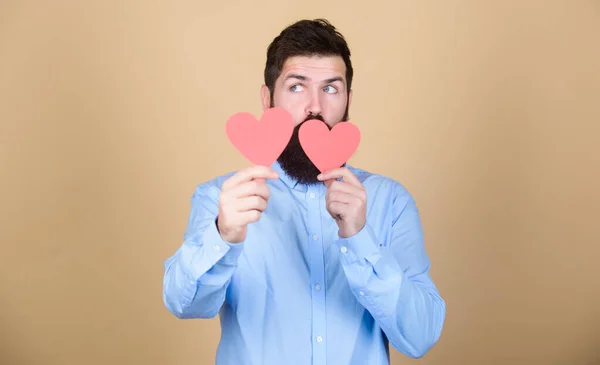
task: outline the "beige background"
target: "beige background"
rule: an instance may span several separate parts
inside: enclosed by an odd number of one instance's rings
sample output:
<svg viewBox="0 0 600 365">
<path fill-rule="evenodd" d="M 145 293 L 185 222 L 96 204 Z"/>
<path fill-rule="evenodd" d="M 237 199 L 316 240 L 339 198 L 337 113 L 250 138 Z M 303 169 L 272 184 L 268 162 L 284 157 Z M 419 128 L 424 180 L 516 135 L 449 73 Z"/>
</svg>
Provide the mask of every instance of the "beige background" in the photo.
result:
<svg viewBox="0 0 600 365">
<path fill-rule="evenodd" d="M 600 84 L 600 1 L 405 1 L 365 2 L 329 1 L 108 1 L 5 1 L 0 2 L 0 166 L 1 170 L 0 365 L 124 364 L 212 364 L 219 335 L 218 320 L 179 321 L 167 312 L 162 301 L 163 262 L 181 243 L 189 212 L 189 199 L 197 183 L 248 164 L 227 142 L 223 127 L 228 116 L 240 110 L 260 114 L 259 93 L 267 46 L 283 27 L 300 18 L 328 17 L 346 36 L 351 46 L 356 73 L 351 119 L 362 129 L 363 141 L 351 164 L 398 179 L 413 193 L 420 207 L 435 281 L 447 303 L 447 320 L 440 343 L 419 363 L 393 352 L 393 364 L 479 365 L 534 364 L 547 365 L 600 364 Z"/>
</svg>

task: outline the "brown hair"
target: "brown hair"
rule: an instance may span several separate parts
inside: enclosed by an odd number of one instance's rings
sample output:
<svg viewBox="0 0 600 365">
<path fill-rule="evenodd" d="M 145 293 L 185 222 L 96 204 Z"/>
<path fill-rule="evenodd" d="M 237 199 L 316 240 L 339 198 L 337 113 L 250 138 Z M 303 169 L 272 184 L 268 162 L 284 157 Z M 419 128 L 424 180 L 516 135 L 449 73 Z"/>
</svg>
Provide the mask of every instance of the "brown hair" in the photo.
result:
<svg viewBox="0 0 600 365">
<path fill-rule="evenodd" d="M 272 102 L 275 83 L 281 72 L 285 62 L 289 57 L 300 56 L 340 56 L 346 64 L 346 74 L 347 92 L 350 93 L 353 75 L 353 69 L 350 58 L 351 53 L 344 37 L 330 22 L 325 19 L 316 19 L 314 20 L 301 20 L 287 27 L 272 41 L 267 50 L 267 58 L 264 73 L 264 77 L 265 85 L 269 88 Z"/>
</svg>

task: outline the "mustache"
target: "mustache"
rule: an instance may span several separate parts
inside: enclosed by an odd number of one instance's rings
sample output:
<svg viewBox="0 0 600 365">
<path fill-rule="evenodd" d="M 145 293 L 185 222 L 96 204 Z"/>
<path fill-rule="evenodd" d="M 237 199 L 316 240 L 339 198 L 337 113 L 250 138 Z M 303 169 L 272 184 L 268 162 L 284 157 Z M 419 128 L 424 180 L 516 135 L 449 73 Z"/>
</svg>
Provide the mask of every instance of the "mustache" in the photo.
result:
<svg viewBox="0 0 600 365">
<path fill-rule="evenodd" d="M 309 120 L 315 119 L 320 121 L 325 122 L 323 117 L 319 114 L 316 115 L 310 114 L 304 119 L 303 123 Z"/>
<path fill-rule="evenodd" d="M 329 126 L 329 125 L 320 114 L 312 115 L 314 114 L 309 114 L 302 122 L 298 124 L 295 128 L 296 131 L 306 122 L 310 120 L 318 120 L 324 123 L 330 131 L 333 128 Z"/>
</svg>

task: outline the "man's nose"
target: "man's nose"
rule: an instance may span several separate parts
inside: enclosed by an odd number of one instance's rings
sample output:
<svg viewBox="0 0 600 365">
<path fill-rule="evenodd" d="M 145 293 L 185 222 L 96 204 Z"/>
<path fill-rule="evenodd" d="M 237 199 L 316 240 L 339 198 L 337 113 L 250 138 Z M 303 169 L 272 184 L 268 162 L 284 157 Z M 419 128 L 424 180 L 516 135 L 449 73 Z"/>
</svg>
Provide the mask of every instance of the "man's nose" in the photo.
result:
<svg viewBox="0 0 600 365">
<path fill-rule="evenodd" d="M 313 92 L 309 94 L 309 98 L 306 109 L 305 111 L 307 115 L 310 114 L 317 115 L 322 113 L 322 107 L 319 93 L 317 92 Z"/>
</svg>

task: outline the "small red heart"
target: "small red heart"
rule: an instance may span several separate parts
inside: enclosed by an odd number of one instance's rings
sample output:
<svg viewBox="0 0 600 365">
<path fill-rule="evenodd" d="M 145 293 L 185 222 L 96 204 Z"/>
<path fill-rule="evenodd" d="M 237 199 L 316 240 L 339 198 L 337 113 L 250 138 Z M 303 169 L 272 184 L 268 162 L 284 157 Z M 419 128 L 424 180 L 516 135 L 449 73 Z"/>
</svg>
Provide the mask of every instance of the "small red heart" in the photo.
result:
<svg viewBox="0 0 600 365">
<path fill-rule="evenodd" d="M 321 172 L 340 167 L 355 153 L 360 141 L 360 132 L 357 126 L 348 122 L 342 122 L 338 123 L 330 130 L 324 122 L 316 119 L 312 119 L 302 124 L 300 128 L 299 133 L 299 140 L 301 145 L 307 156 Z"/>
<path fill-rule="evenodd" d="M 226 132 L 229 139 L 236 149 L 254 164 L 259 165 L 269 166 L 273 164 L 284 150 L 292 136 L 294 127 L 293 117 L 286 110 L 279 108 L 270 108 L 265 111 L 259 121 L 252 114 L 245 112 L 236 113 L 229 118 L 226 125 Z"/>
</svg>

